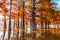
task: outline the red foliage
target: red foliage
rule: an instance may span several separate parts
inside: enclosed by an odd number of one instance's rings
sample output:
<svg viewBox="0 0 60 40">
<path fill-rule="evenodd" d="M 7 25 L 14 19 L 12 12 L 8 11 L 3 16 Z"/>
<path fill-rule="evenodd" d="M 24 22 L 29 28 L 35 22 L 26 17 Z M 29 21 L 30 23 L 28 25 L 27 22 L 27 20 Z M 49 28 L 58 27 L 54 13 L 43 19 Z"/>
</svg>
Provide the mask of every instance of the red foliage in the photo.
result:
<svg viewBox="0 0 60 40">
<path fill-rule="evenodd" d="M 7 8 L 4 6 L 4 3 L 0 3 L 0 7 L 5 11 L 3 12 L 8 12 Z"/>
</svg>

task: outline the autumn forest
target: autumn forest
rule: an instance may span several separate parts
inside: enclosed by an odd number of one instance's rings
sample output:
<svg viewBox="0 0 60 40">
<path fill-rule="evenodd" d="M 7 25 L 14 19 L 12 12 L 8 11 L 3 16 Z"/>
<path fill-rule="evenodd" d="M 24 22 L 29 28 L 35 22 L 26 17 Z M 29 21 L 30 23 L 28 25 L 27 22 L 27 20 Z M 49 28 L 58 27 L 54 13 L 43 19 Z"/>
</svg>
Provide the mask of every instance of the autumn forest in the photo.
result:
<svg viewBox="0 0 60 40">
<path fill-rule="evenodd" d="M 60 40 L 60 35 L 59 37 L 60 33 L 60 9 L 59 11 L 56 7 L 57 4 L 50 1 L 52 0 L 0 0 L 0 40 Z"/>
</svg>

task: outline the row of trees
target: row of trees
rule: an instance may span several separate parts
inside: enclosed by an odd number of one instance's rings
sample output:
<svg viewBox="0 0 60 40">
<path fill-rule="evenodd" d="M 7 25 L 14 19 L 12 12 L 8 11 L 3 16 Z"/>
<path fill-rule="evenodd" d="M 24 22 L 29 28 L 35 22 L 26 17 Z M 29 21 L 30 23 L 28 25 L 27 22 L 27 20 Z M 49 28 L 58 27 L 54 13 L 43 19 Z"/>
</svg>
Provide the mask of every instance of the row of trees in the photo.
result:
<svg viewBox="0 0 60 40">
<path fill-rule="evenodd" d="M 12 27 L 11 27 L 11 19 L 13 19 L 14 20 L 14 24 L 13 24 L 13 38 L 14 40 L 16 39 L 16 40 L 20 40 L 21 39 L 21 40 L 25 40 L 25 35 L 26 35 L 26 32 L 25 32 L 26 31 L 26 28 L 28 27 L 27 25 L 29 20 L 30 21 L 30 26 L 31 26 L 30 28 L 32 28 L 30 29 L 31 34 L 30 34 L 33 39 L 33 40 L 36 40 L 36 33 L 37 31 L 36 30 L 39 30 L 37 29 L 37 24 L 42 26 L 38 26 L 38 27 L 41 27 L 41 34 L 43 37 L 44 29 L 45 29 L 45 31 L 46 33 L 45 33 L 47 35 L 48 32 L 50 31 L 48 29 L 49 29 L 49 26 L 50 24 L 55 24 L 56 23 L 56 20 L 59 20 L 60 17 L 60 15 L 58 10 L 57 11 L 55 9 L 53 9 L 53 5 L 56 5 L 57 4 L 51 3 L 50 1 L 52 0 L 38 0 L 37 2 L 36 0 L 17 0 L 17 3 L 15 3 L 15 4 L 13 3 L 13 0 L 10 0 L 10 10 L 7 9 L 5 5 L 6 5 L 6 0 L 4 0 L 4 2 L 3 3 L 0 3 L 0 7 L 3 9 L 3 12 L 4 12 L 4 30 L 3 31 L 4 34 L 3 34 L 3 40 L 4 40 L 5 34 L 6 33 L 7 26 L 6 26 L 7 24 L 6 24 L 6 16 L 9 16 L 9 19 L 8 20 L 9 20 L 9 27 L 8 27 L 8 40 L 10 40 L 11 30 L 12 30 Z M 14 4 L 14 6 L 16 6 L 16 8 L 13 7 L 12 8 L 13 4 Z M 13 10 L 12 9 L 16 10 L 16 12 L 14 11 L 14 12 L 12 12 Z M 19 38 L 19 34 L 21 34 L 21 37 Z M 29 5 L 25 5 L 28 2 Z M 16 37 L 14 35 L 16 31 Z M 16 0 L 14 0 L 15 2 Z M 25 26 L 27 27 L 25 28 Z M 22 32 L 20 33 L 20 31 Z M 21 18 L 21 20 L 20 19 Z M 20 22 L 20 21 L 22 21 Z M 44 25 L 46 25 L 44 26 Z M 46 27 L 44 28 L 44 27 Z M 15 29 L 17 29 L 15 30 Z M 34 31 L 32 32 L 32 31 Z M 8 3 L 9 4 L 9 3 Z M 5 4 L 5 5 L 4 5 Z M 9 12 L 9 13 L 8 12 Z M 7 14 L 8 13 L 8 14 Z"/>
</svg>

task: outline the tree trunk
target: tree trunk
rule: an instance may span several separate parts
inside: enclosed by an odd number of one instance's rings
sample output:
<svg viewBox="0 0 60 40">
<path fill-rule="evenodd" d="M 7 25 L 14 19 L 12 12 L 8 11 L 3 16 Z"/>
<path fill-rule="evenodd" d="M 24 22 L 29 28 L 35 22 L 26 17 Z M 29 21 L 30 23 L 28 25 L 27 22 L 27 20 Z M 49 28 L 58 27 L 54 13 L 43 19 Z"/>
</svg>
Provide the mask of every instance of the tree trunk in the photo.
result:
<svg viewBox="0 0 60 40">
<path fill-rule="evenodd" d="M 23 24 L 22 28 L 23 28 L 22 36 L 22 40 L 24 40 L 24 35 L 25 31 L 24 33 L 25 28 L 24 19 L 24 11 L 22 15 L 23 17 Z M 23 10 L 24 8 L 24 0 L 23 1 Z"/>
<path fill-rule="evenodd" d="M 43 30 L 44 32 L 43 28 L 44 30 L 43 22 L 44 24 L 42 14 L 41 12 L 41 34 L 43 38 L 43 32 L 44 34 Z"/>
<path fill-rule="evenodd" d="M 41 21 L 41 34 L 43 38 L 43 32 L 44 34 L 43 30 L 44 31 L 43 25 L 43 21 Z"/>
<path fill-rule="evenodd" d="M 16 40 L 19 40 L 19 17 L 18 19 L 17 30 Z"/>
<path fill-rule="evenodd" d="M 15 40 L 15 36 L 14 38 L 15 32 L 15 18 L 14 16 L 14 20 L 13 31 L 13 40 Z"/>
<path fill-rule="evenodd" d="M 47 23 L 46 21 L 45 24 L 45 32 L 46 36 L 49 36 L 50 30 L 49 32 L 49 22 Z"/>
<path fill-rule="evenodd" d="M 47 37 L 47 22 L 45 22 L 45 34 Z"/>
<path fill-rule="evenodd" d="M 17 28 L 18 30 L 17 31 L 16 40 L 19 40 L 19 20 L 20 12 L 18 12 L 18 20 L 17 18 L 18 22 L 17 20 L 18 24 L 17 22 Z M 18 0 L 18 10 L 20 10 L 20 0 Z"/>
<path fill-rule="evenodd" d="M 8 33 L 8 40 L 10 40 L 11 28 L 11 14 L 12 4 L 12 0 L 10 0 L 10 10 L 9 21 Z"/>
<path fill-rule="evenodd" d="M 36 31 L 36 27 L 35 18 L 35 0 L 31 0 L 33 1 L 33 7 L 32 18 L 32 27 L 33 31 Z M 36 40 L 36 32 L 33 32 L 32 35 L 33 40 Z"/>
<path fill-rule="evenodd" d="M 4 24 L 3 35 L 3 40 L 4 40 L 5 34 L 7 29 L 6 26 L 6 11 L 4 11 Z M 5 4 L 5 1 L 4 2 Z M 4 6 L 5 6 L 5 5 L 4 4 Z"/>
<path fill-rule="evenodd" d="M 4 24 L 3 35 L 3 40 L 4 40 L 5 35 L 7 27 L 6 29 L 6 16 L 4 16 Z"/>
</svg>

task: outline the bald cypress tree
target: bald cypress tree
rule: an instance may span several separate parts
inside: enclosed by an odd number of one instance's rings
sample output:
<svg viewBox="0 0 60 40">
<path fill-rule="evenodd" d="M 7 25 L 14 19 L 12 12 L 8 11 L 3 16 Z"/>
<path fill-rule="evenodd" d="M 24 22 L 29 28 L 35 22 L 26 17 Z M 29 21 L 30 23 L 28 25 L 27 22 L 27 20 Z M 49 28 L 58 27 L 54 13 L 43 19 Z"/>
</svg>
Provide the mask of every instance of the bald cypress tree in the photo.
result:
<svg viewBox="0 0 60 40">
<path fill-rule="evenodd" d="M 51 3 L 51 0 L 40 0 L 39 2 L 38 0 L 39 7 L 38 12 L 40 12 L 41 16 L 40 14 L 41 20 L 41 31 L 43 36 L 44 30 L 44 26 L 43 26 L 45 23 L 45 26 L 46 36 L 47 34 L 49 31 L 48 32 L 50 23 L 54 22 L 54 16 L 53 15 L 55 14 L 55 10 L 53 9 L 53 5 L 56 5 L 53 3 Z M 43 25 L 43 23 L 44 23 L 44 24 Z"/>
<path fill-rule="evenodd" d="M 16 40 L 19 40 L 19 20 L 20 12 L 18 12 L 17 24 L 17 31 Z M 18 4 L 18 10 L 20 10 L 20 0 L 17 0 Z"/>
<path fill-rule="evenodd" d="M 8 33 L 8 40 L 10 40 L 11 28 L 11 14 L 12 4 L 12 0 L 10 0 L 10 11 L 9 18 L 9 22 Z"/>
<path fill-rule="evenodd" d="M 41 20 L 43 20 L 44 23 L 45 21 L 45 27 L 47 37 L 49 32 L 49 27 L 50 23 L 54 22 L 54 16 L 53 15 L 55 14 L 55 10 L 53 9 L 53 5 L 56 5 L 52 3 L 51 4 L 51 0 L 41 0 L 40 3 L 41 1 L 40 6 L 41 4 L 39 11 L 40 9 L 41 15 L 42 13 L 41 18 L 42 16 Z M 41 23 L 42 23 L 43 22 L 41 22 Z M 42 27 L 42 26 L 41 25 L 41 27 Z"/>
<path fill-rule="evenodd" d="M 36 0 L 31 0 L 32 2 L 32 31 L 33 29 L 32 36 L 33 40 L 36 40 L 36 33 L 35 30 L 36 32 L 36 27 L 35 16 L 36 12 L 35 14 L 35 4 Z"/>
<path fill-rule="evenodd" d="M 6 11 L 4 11 L 4 23 L 3 34 L 3 40 L 4 40 L 5 34 L 7 29 L 6 24 Z M 5 0 L 4 3 L 6 2 Z M 4 6 L 5 6 L 5 5 L 4 4 Z"/>
</svg>

